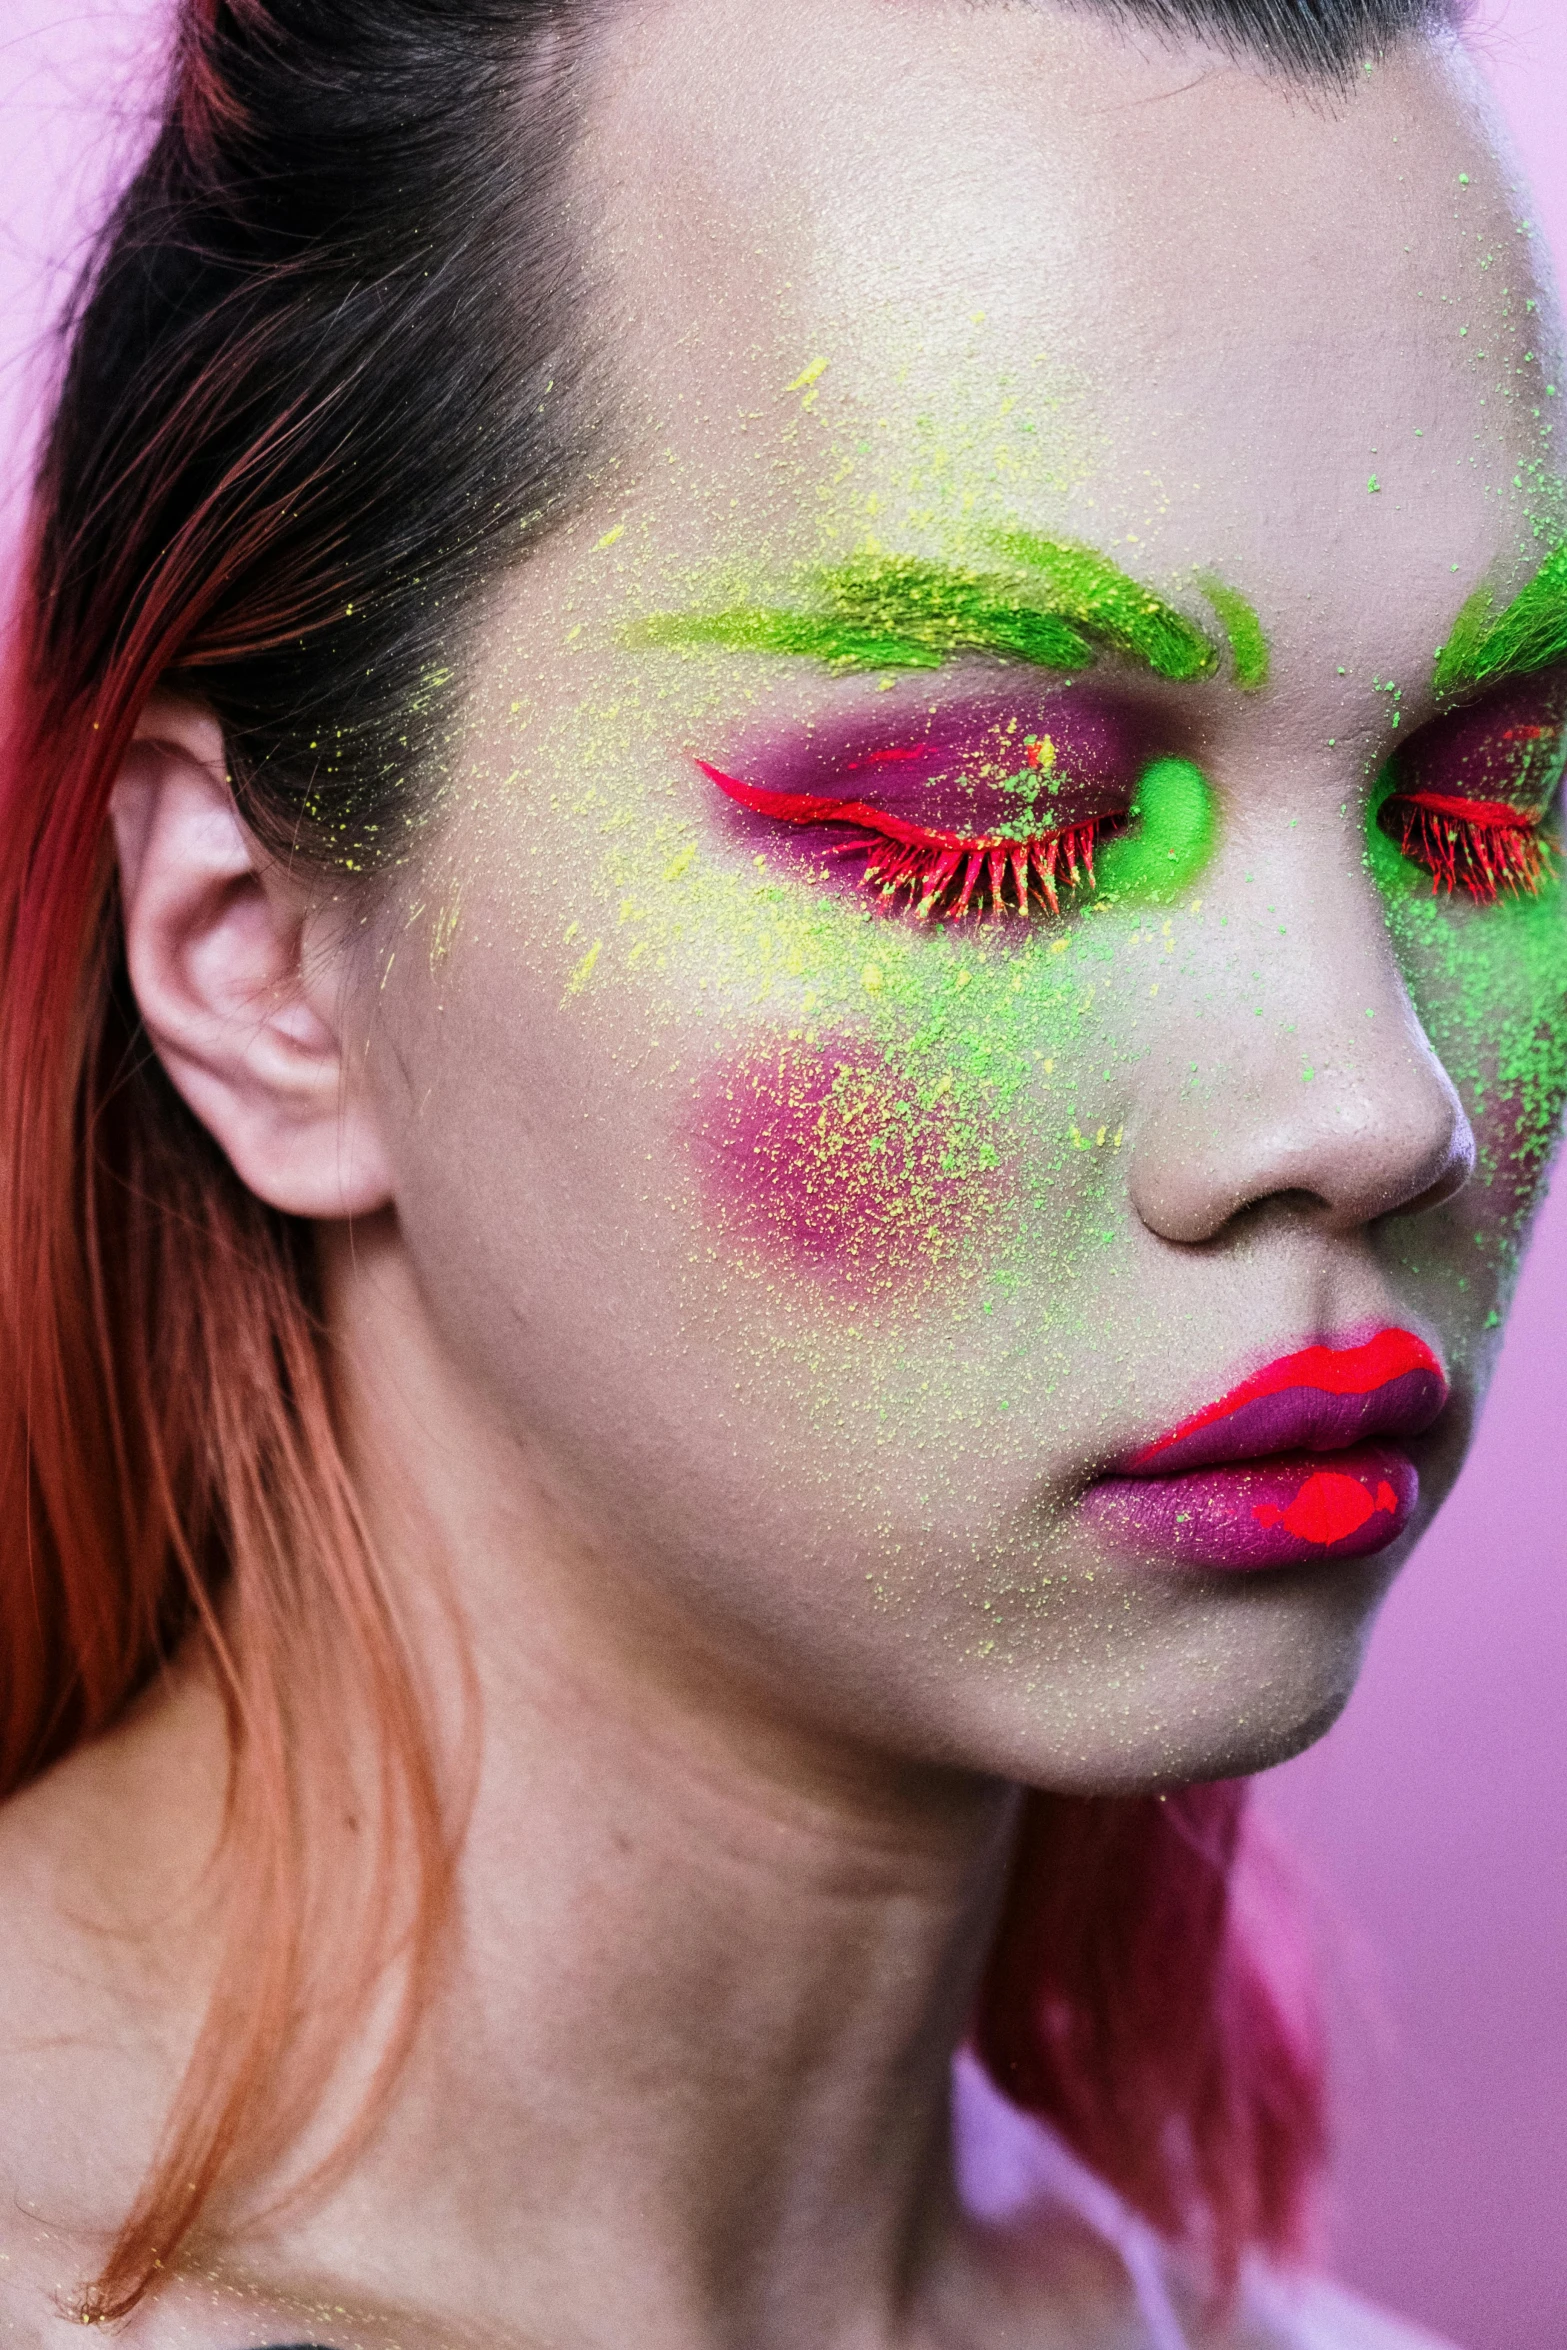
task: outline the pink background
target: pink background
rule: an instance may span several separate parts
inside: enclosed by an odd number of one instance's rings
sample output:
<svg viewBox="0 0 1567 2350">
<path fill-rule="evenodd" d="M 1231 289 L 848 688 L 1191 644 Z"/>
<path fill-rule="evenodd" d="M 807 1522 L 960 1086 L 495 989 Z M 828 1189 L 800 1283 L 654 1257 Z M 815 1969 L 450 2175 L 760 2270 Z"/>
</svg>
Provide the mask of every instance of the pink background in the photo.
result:
<svg viewBox="0 0 1567 2350">
<path fill-rule="evenodd" d="M 1331 1948 L 1342 2111 L 1332 2251 L 1346 2279 L 1476 2350 L 1562 2350 L 1567 2343 L 1567 1491 L 1567 1176 L 1547 1210 L 1512 1324 L 1486 1423 L 1458 1492 L 1387 1608 L 1360 1690 L 1342 1724 L 1320 1747 L 1267 1781 L 1265 1799 L 1309 1863 Z M 0 75 L 0 546 L 15 515 L 27 423 L 49 365 L 42 324 L 67 282 L 103 187 L 135 144 L 162 0 L 69 5 L 67 0 L 3 0 Z M 1499 86 L 1535 186 L 1536 216 L 1561 252 L 1567 250 L 1567 15 L 1562 0 L 1492 0 L 1480 11 L 1474 42 Z"/>
</svg>

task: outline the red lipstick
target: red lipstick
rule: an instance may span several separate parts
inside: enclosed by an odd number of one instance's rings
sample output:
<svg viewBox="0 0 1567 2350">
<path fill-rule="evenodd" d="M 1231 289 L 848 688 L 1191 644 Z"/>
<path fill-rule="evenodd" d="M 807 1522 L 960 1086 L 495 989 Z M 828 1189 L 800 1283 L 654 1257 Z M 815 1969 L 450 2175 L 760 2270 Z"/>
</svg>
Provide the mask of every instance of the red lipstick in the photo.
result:
<svg viewBox="0 0 1567 2350">
<path fill-rule="evenodd" d="M 1093 1522 L 1118 1546 L 1156 1552 L 1172 1565 L 1244 1573 L 1320 1559 L 1368 1556 L 1388 1546 L 1406 1529 L 1419 1497 L 1419 1469 L 1398 1438 L 1415 1437 L 1430 1427 L 1446 1405 L 1449 1384 L 1431 1347 L 1409 1331 L 1388 1327 L 1358 1346 L 1316 1344 L 1269 1365 L 1138 1451 L 1088 1491 L 1083 1504 Z"/>
</svg>

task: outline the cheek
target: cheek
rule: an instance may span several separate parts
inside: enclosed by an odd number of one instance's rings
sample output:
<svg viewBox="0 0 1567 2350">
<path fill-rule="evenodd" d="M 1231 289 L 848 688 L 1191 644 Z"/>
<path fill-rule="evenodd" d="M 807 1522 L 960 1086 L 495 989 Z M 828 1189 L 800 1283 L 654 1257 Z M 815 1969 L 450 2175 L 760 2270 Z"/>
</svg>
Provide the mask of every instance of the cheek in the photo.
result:
<svg viewBox="0 0 1567 2350">
<path fill-rule="evenodd" d="M 1562 1069 L 1563 1048 L 1559 1043 L 1534 1055 L 1538 1065 L 1522 1075 L 1491 1080 L 1474 1121 L 1478 1151 L 1477 1182 L 1470 1194 L 1477 1239 L 1493 1251 L 1504 1284 L 1511 1282 L 1533 1216 L 1541 1203 L 1567 1098 L 1567 1072 Z"/>
<path fill-rule="evenodd" d="M 938 1088 L 927 1098 L 873 1047 L 849 1038 L 809 1044 L 793 1040 L 757 1042 L 710 1072 L 699 1092 L 691 1140 L 705 1211 L 727 1243 L 816 1275 L 862 1299 L 920 1288 L 935 1274 L 974 1261 L 1014 1192 L 1014 1174 L 991 1122 Z"/>
<path fill-rule="evenodd" d="M 1465 1231 L 1460 1284 L 1477 1297 L 1488 1287 L 1504 1302 L 1516 1274 L 1523 1245 L 1554 1154 L 1567 1092 L 1567 915 L 1560 887 L 1484 909 L 1449 908 L 1442 899 L 1401 897 L 1390 908 L 1393 935 L 1427 1033 L 1464 1100 L 1475 1128 L 1478 1156 L 1477 1181 L 1453 1203 L 1453 1222 Z"/>
</svg>

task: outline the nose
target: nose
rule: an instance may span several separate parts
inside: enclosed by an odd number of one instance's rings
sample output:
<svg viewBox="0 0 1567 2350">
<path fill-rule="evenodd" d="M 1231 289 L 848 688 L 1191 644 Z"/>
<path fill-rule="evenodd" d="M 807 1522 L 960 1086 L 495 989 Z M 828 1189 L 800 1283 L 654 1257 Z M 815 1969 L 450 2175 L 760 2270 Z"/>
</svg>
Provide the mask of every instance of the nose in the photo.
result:
<svg viewBox="0 0 1567 2350">
<path fill-rule="evenodd" d="M 1358 871 L 1298 910 L 1295 922 L 1279 922 L 1280 891 L 1266 922 L 1232 924 L 1226 934 L 1242 952 L 1229 961 L 1230 983 L 1209 997 L 1209 1016 L 1194 1024 L 1177 1074 L 1172 1054 L 1158 1056 L 1168 1075 L 1135 1119 L 1129 1181 L 1132 1204 L 1146 1228 L 1171 1242 L 1201 1244 L 1218 1238 L 1236 1219 L 1271 1202 L 1297 1210 L 1322 1228 L 1346 1233 L 1393 1214 L 1415 1214 L 1439 1205 L 1464 1187 L 1475 1169 L 1476 1140 L 1458 1093 L 1426 1035 L 1396 960 L 1370 879 Z M 1223 1031 L 1216 1035 L 1210 1007 L 1226 1005 Z"/>
</svg>

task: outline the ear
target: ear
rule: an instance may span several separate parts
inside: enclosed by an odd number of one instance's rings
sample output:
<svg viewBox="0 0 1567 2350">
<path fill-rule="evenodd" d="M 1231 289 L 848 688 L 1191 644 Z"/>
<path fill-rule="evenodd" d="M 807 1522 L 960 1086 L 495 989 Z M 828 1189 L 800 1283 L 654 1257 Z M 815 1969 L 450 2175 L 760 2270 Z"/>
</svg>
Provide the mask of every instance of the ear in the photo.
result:
<svg viewBox="0 0 1567 2350">
<path fill-rule="evenodd" d="M 111 808 L 120 865 L 129 974 L 143 1021 L 170 1079 L 254 1193 L 282 1211 L 313 1218 L 363 1217 L 389 1204 L 390 1172 L 359 1055 L 345 1053 L 342 1029 L 343 963 L 305 889 L 262 849 L 240 821 L 228 783 L 221 728 L 200 706 L 160 694 L 148 705 L 116 787 Z"/>
</svg>

